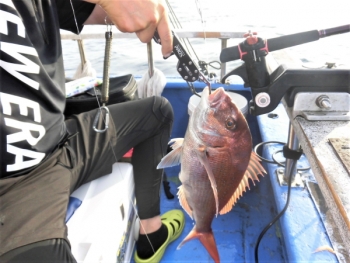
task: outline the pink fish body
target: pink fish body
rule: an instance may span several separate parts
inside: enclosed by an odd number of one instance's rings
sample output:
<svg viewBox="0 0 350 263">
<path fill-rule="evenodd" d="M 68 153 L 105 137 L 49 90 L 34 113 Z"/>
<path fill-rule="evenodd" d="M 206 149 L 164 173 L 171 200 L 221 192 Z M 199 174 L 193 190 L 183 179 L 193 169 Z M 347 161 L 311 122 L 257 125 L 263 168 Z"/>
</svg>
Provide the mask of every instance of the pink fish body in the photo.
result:
<svg viewBox="0 0 350 263">
<path fill-rule="evenodd" d="M 184 139 L 173 139 L 173 151 L 164 157 L 157 168 L 169 167 L 181 163 L 180 180 L 182 184 L 179 188 L 178 196 L 182 206 L 195 222 L 194 228 L 182 242 L 179 247 L 191 239 L 198 238 L 207 250 L 216 263 L 220 262 L 219 256 L 211 226 L 212 221 L 217 214 L 224 214 L 230 211 L 238 199 L 249 186 L 248 179 L 258 180 L 258 175 L 266 172 L 261 165 L 258 158 L 252 151 L 252 141 L 250 131 L 244 115 L 237 107 L 223 88 L 218 88 L 209 95 L 209 89 L 204 88 L 200 102 L 191 115 Z"/>
</svg>

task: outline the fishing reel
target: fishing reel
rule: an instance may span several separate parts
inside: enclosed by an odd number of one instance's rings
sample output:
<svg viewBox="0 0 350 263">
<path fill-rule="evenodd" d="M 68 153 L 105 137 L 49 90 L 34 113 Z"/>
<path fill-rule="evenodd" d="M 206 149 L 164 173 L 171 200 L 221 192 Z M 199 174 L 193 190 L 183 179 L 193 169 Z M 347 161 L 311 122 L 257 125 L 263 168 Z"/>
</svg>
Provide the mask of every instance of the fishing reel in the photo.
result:
<svg viewBox="0 0 350 263">
<path fill-rule="evenodd" d="M 282 64 L 270 74 L 268 71 L 265 57 L 269 52 L 317 40 L 324 37 L 342 33 L 350 32 L 350 25 L 321 30 L 314 30 L 265 40 L 256 36 L 258 34 L 250 32 L 243 36 L 247 38 L 239 45 L 223 49 L 220 55 L 220 59 L 222 63 L 239 59 L 245 62 L 228 73 L 222 78 L 221 83 L 226 83 L 226 79 L 232 75 L 238 75 L 243 79 L 245 87 L 250 87 L 252 96 L 249 109 L 251 114 L 255 116 L 271 112 L 277 107 L 283 97 L 289 107 L 293 107 L 296 94 L 300 92 L 343 92 L 350 93 L 349 82 L 350 70 L 342 69 L 291 69 Z"/>
</svg>

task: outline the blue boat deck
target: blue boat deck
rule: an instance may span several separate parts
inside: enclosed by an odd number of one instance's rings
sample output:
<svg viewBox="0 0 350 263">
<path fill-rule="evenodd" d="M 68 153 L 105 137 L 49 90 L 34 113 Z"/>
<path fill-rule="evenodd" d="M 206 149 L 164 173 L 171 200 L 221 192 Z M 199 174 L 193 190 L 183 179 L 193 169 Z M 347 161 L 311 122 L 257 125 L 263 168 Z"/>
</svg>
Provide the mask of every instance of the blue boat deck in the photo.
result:
<svg viewBox="0 0 350 263">
<path fill-rule="evenodd" d="M 327 251 L 322 251 L 314 253 L 318 248 L 325 246 L 332 247 L 332 246 L 324 226 L 307 187 L 292 188 L 290 202 L 288 208 L 283 216 L 279 220 L 282 229 L 284 245 L 288 260 L 287 262 L 338 262 L 337 256 Z M 289 120 L 282 104 L 280 104 L 272 113 L 277 115 L 279 118 L 269 118 L 267 114 L 263 115 L 257 117 L 261 132 L 262 140 L 266 142 L 271 141 L 287 142 Z M 267 166 L 276 206 L 278 211 L 282 210 L 286 202 L 287 196 L 287 186 L 281 186 L 277 180 L 276 169 L 282 167 L 275 164 L 268 164 Z M 272 154 L 282 149 L 282 145 L 274 144 L 270 144 L 265 146 L 263 156 L 266 158 L 271 159 Z M 311 170 L 307 170 L 301 175 L 304 182 L 308 182 L 317 183 Z M 309 167 L 308 161 L 302 157 L 298 162 L 297 168 L 302 168 Z"/>
<path fill-rule="evenodd" d="M 213 219 L 212 227 L 220 256 L 221 262 L 254 262 L 254 248 L 260 233 L 283 208 L 287 197 L 287 187 L 281 187 L 277 181 L 275 171 L 278 166 L 274 164 L 269 164 L 262 162 L 268 173 L 265 177 L 260 177 L 260 182 L 254 185 L 250 182 L 250 189 L 239 200 L 231 212 Z M 336 256 L 327 251 L 312 253 L 321 246 L 332 246 L 325 229 L 306 187 L 292 189 L 290 205 L 283 217 L 267 231 L 262 240 L 259 247 L 259 262 L 318 262 L 338 262 Z M 265 115 L 256 117 L 248 115 L 247 119 L 251 130 L 254 145 L 262 141 L 279 141 L 286 142 L 288 133 L 288 118 L 280 105 L 275 112 L 280 118 L 272 119 Z M 192 240 L 186 243 L 181 249 L 177 250 L 177 246 L 187 235 L 193 227 L 194 223 L 186 213 L 186 224 L 182 235 L 175 241 L 169 245 L 161 262 L 213 262 L 207 251 L 198 240 Z M 175 113 L 175 120 L 172 137 L 183 137 L 187 126 L 188 119 L 187 106 L 189 98 L 193 95 L 189 90 L 186 83 L 171 80 L 162 94 L 172 103 Z M 167 179 L 170 184 L 170 190 L 176 198 L 168 200 L 163 191 L 161 209 L 162 213 L 172 209 L 182 209 L 176 196 L 177 188 L 180 184 L 178 177 L 180 166 L 165 169 Z M 263 147 L 263 157 L 270 159 L 274 152 L 281 149 L 281 145 L 275 144 L 268 144 Z M 251 92 L 240 85 L 231 85 L 224 88 L 243 95 L 249 100 Z M 196 83 L 199 92 L 205 86 L 200 83 Z M 312 173 L 308 173 L 308 180 L 314 181 Z M 308 165 L 307 160 L 304 160 L 303 167 Z"/>
</svg>

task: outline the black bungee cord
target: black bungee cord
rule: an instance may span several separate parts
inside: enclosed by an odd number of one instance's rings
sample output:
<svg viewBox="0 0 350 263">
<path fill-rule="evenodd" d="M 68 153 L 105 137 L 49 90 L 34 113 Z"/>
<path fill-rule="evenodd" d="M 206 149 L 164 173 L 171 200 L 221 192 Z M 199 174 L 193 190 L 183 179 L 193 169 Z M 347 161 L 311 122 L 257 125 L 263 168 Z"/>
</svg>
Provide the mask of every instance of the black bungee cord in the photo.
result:
<svg viewBox="0 0 350 263">
<path fill-rule="evenodd" d="M 258 255 L 258 251 L 259 245 L 262 239 L 265 234 L 269 229 L 284 213 L 287 209 L 289 204 L 290 198 L 291 189 L 292 175 L 289 175 L 288 182 L 288 186 L 287 199 L 286 203 L 284 207 L 276 217 L 266 226 L 260 234 L 256 243 L 254 253 L 255 263 L 259 263 Z M 295 167 L 297 162 L 295 161 L 293 164 L 291 171 L 293 171 Z"/>
<path fill-rule="evenodd" d="M 259 259 L 258 254 L 259 245 L 263 237 L 273 224 L 275 224 L 278 219 L 284 214 L 288 207 L 290 201 L 290 197 L 292 180 L 292 174 L 290 174 L 288 178 L 288 185 L 287 198 L 286 203 L 284 207 L 271 221 L 262 231 L 259 236 L 257 240 L 257 242 L 255 246 L 254 253 L 255 263 L 259 263 Z M 257 153 L 259 147 L 262 145 L 273 143 L 281 144 L 285 144 L 285 143 L 277 141 L 269 141 L 267 142 L 263 142 L 258 144 L 254 147 L 254 151 L 257 155 L 262 160 L 269 163 L 275 163 L 281 165 L 281 163 L 277 162 L 273 157 L 273 160 L 269 160 L 265 158 L 264 158 Z M 292 165 L 291 172 L 295 169 L 297 164 L 297 160 L 294 161 Z M 310 166 L 309 168 L 304 168 L 299 170 L 303 170 L 310 169 Z M 281 152 L 277 150 L 274 154 L 278 152 Z"/>
</svg>

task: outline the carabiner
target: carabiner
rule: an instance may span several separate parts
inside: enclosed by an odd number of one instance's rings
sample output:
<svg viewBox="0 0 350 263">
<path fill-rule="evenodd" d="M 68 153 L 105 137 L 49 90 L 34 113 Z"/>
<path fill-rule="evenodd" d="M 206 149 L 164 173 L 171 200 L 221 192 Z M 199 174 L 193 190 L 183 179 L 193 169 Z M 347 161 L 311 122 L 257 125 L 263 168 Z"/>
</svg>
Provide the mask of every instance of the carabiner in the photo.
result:
<svg viewBox="0 0 350 263">
<path fill-rule="evenodd" d="M 103 106 L 97 111 L 93 124 L 93 128 L 95 132 L 99 133 L 103 133 L 108 129 L 109 121 L 109 111 L 108 107 L 104 106 Z M 101 130 L 97 128 L 102 110 L 104 110 L 106 111 L 106 115 L 104 119 L 101 120 L 105 123 L 105 125 L 104 129 L 101 129 Z M 102 117 L 103 119 L 103 116 Z"/>
</svg>

